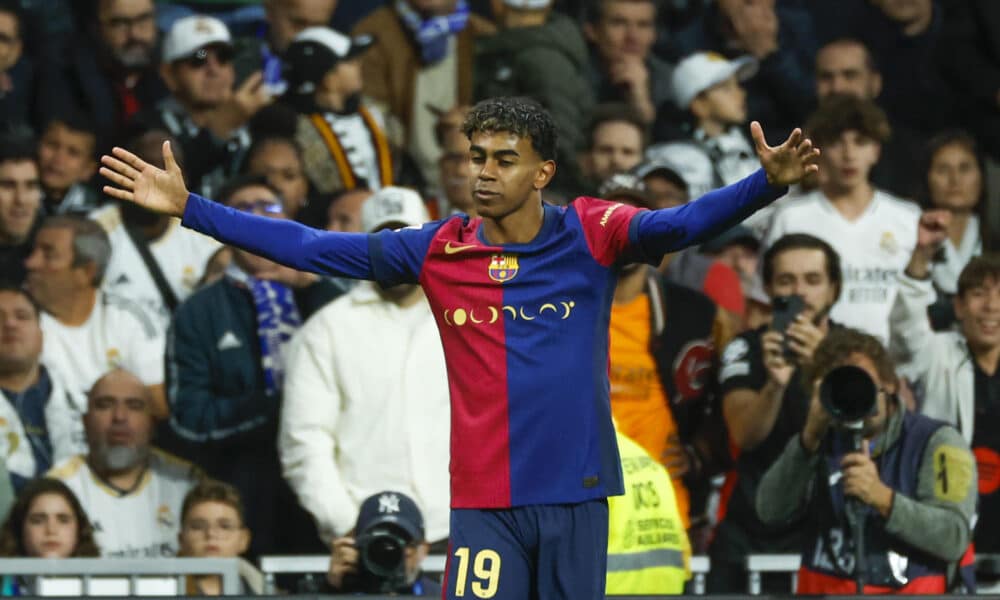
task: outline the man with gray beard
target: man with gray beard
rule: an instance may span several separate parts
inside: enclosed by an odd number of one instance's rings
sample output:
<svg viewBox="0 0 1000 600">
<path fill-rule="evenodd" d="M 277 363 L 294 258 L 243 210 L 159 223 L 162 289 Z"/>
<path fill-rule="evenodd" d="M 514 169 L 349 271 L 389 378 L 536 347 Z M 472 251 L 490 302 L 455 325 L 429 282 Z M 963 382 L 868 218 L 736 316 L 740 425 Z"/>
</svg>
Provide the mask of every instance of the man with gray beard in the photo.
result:
<svg viewBox="0 0 1000 600">
<path fill-rule="evenodd" d="M 139 379 L 127 371 L 115 369 L 102 376 L 90 389 L 84 423 L 88 447 L 88 454 L 74 456 L 53 468 L 47 476 L 62 480 L 75 493 L 94 526 L 96 539 L 103 557 L 153 557 L 176 555 L 181 509 L 184 497 L 201 475 L 191 464 L 151 447 L 153 424 L 150 392 Z"/>
</svg>

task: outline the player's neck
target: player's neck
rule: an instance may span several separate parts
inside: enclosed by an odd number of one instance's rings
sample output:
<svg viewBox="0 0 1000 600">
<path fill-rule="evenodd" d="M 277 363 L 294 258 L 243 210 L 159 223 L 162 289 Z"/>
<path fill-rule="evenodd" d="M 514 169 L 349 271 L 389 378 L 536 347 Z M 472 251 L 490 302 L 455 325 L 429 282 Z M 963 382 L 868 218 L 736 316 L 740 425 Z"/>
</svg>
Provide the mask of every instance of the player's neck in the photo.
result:
<svg viewBox="0 0 1000 600">
<path fill-rule="evenodd" d="M 875 189 L 870 183 L 865 182 L 856 186 L 847 187 L 830 184 L 823 186 L 822 190 L 825 196 L 841 215 L 850 220 L 854 220 L 866 211 L 873 200 Z"/>
<path fill-rule="evenodd" d="M 79 327 L 88 321 L 96 303 L 96 288 L 90 288 L 71 294 L 62 295 L 49 306 L 45 307 L 62 325 L 73 327 Z"/>
<path fill-rule="evenodd" d="M 528 201 L 519 209 L 500 218 L 483 217 L 483 233 L 488 244 L 493 245 L 516 244 L 523 244 L 531 242 L 539 233 L 544 222 L 544 209 L 539 201 L 533 199 Z"/>
</svg>

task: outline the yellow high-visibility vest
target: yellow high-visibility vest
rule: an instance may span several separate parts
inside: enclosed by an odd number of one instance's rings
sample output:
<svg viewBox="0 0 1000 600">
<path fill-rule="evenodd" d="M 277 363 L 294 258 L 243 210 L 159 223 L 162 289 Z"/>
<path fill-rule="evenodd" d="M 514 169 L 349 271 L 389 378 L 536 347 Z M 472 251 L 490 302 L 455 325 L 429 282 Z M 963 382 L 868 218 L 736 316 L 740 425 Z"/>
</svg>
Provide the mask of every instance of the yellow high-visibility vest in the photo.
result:
<svg viewBox="0 0 1000 600">
<path fill-rule="evenodd" d="M 624 476 L 625 496 L 609 497 L 609 539 L 606 593 L 610 595 L 655 594 L 679 594 L 683 592 L 685 581 L 689 576 L 690 544 L 677 507 L 671 479 L 665 468 L 636 443 L 619 432 L 617 438 Z"/>
</svg>

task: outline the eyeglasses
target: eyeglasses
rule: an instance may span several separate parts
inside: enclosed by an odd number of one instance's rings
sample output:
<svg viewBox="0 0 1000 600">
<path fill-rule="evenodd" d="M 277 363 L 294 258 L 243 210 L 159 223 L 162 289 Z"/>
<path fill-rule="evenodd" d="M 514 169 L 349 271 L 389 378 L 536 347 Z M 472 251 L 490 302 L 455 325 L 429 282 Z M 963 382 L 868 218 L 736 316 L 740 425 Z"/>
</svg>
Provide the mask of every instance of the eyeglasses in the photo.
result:
<svg viewBox="0 0 1000 600">
<path fill-rule="evenodd" d="M 208 47 L 200 48 L 192 55 L 179 61 L 194 69 L 200 69 L 207 65 L 210 55 L 214 55 L 216 62 L 220 65 L 229 65 L 233 60 L 235 52 L 230 46 L 221 45 Z"/>
<path fill-rule="evenodd" d="M 249 200 L 237 202 L 230 205 L 234 209 L 244 212 L 269 215 L 280 214 L 283 212 L 283 206 L 281 202 L 271 199 L 260 199 L 256 200 Z"/>
<path fill-rule="evenodd" d="M 213 523 L 200 519 L 195 519 L 184 524 L 184 530 L 190 533 L 205 534 L 213 530 L 217 533 L 219 537 L 230 537 L 243 528 L 242 524 L 228 520 L 221 520 Z"/>
</svg>

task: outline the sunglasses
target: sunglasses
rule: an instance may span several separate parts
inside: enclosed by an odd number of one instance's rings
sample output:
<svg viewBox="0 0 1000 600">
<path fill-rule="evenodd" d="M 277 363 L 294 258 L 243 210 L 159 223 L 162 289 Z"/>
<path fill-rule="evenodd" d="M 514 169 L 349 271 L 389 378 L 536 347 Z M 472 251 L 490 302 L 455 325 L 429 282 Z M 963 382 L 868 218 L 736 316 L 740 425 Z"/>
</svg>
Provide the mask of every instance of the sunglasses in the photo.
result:
<svg viewBox="0 0 1000 600">
<path fill-rule="evenodd" d="M 206 47 L 198 49 L 194 54 L 180 61 L 192 68 L 197 69 L 203 68 L 208 62 L 210 55 L 214 55 L 216 62 L 221 65 L 228 65 L 233 61 L 235 52 L 231 47 L 220 45 L 218 46 Z"/>
<path fill-rule="evenodd" d="M 231 205 L 232 208 L 244 212 L 248 212 L 258 214 L 281 214 L 283 210 L 282 202 L 268 199 L 261 199 L 253 201 L 242 201 Z"/>
</svg>

